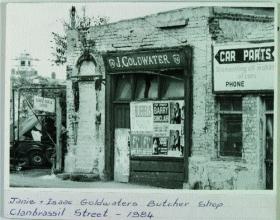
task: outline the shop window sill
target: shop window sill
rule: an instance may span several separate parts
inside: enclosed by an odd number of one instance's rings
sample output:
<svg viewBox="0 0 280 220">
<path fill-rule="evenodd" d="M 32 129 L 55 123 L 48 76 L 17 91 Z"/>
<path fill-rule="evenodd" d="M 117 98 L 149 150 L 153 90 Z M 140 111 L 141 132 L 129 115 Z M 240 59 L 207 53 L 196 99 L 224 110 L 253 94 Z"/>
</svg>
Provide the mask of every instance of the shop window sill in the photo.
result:
<svg viewBox="0 0 280 220">
<path fill-rule="evenodd" d="M 232 157 L 228 156 L 230 157 L 219 157 L 211 158 L 211 161 L 222 161 L 233 162 L 246 163 L 246 160 L 244 158 L 240 157 Z"/>
<path fill-rule="evenodd" d="M 148 161 L 152 160 L 157 161 L 183 161 L 184 159 L 183 157 L 179 157 L 165 156 L 152 155 L 150 156 L 130 156 L 130 159 L 133 160 L 141 160 L 146 161 L 144 160 Z"/>
</svg>

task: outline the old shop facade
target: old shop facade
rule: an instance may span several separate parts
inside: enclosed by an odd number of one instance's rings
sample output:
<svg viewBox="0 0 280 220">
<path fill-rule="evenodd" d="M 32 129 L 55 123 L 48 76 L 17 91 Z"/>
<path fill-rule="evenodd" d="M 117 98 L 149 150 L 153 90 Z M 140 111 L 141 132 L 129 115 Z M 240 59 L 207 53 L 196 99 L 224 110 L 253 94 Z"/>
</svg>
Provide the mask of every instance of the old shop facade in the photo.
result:
<svg viewBox="0 0 280 220">
<path fill-rule="evenodd" d="M 88 175 L 100 180 L 110 180 L 160 186 L 168 188 L 213 189 L 260 189 L 271 188 L 272 179 L 273 95 L 273 65 L 274 61 L 273 26 L 273 11 L 258 9 L 244 9 L 213 7 L 199 7 L 182 9 L 90 28 L 86 37 L 93 44 L 85 48 L 79 35 L 74 27 L 68 31 L 67 40 L 68 45 L 67 56 L 67 111 L 68 151 L 65 157 L 65 173 L 73 175 Z"/>
</svg>

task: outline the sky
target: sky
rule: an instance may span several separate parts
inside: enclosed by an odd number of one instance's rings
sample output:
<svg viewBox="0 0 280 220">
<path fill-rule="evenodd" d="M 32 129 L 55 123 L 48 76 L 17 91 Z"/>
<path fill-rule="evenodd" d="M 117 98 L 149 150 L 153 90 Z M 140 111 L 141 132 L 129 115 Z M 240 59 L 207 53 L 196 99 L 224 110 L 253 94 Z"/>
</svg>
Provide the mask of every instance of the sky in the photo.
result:
<svg viewBox="0 0 280 220">
<path fill-rule="evenodd" d="M 188 7 L 190 3 L 184 2 L 156 2 L 152 3 L 136 2 L 97 2 L 93 3 L 11 3 L 7 5 L 6 24 L 6 72 L 10 73 L 12 68 L 16 64 L 14 59 L 24 51 L 28 52 L 35 58 L 39 59 L 39 61 L 35 61 L 34 65 L 40 75 L 46 76 L 50 76 L 52 72 L 56 73 L 57 78 L 64 79 L 66 74 L 65 66 L 60 67 L 52 66 L 51 62 L 53 49 L 51 47 L 53 46 L 52 39 L 52 32 L 63 33 L 63 28 L 62 21 L 69 21 L 69 11 L 72 5 L 76 6 L 77 12 L 78 14 L 82 15 L 82 7 L 85 6 L 86 10 L 86 15 L 91 16 L 107 16 L 111 22 L 138 17 L 140 17 L 155 13 L 181 8 Z"/>
</svg>

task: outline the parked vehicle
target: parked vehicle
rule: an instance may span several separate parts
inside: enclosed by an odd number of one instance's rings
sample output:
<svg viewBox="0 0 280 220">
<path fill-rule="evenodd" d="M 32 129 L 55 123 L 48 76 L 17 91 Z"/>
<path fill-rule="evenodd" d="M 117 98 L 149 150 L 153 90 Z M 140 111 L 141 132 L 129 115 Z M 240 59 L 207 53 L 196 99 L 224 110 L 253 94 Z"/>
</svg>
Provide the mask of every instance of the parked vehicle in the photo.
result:
<svg viewBox="0 0 280 220">
<path fill-rule="evenodd" d="M 22 167 L 37 167 L 35 168 L 44 167 L 51 167 L 51 158 L 54 152 L 54 145 L 46 144 L 47 143 L 42 143 L 39 141 L 28 140 L 24 141 L 17 141 L 10 149 L 10 153 L 12 161 L 13 161 Z"/>
<path fill-rule="evenodd" d="M 45 130 L 47 129 L 42 129 L 41 123 L 48 123 L 48 128 L 54 129 L 53 128 L 54 125 L 49 125 L 55 121 L 50 119 L 45 121 L 45 119 L 40 122 L 36 117 L 32 116 L 27 119 L 22 121 L 19 130 L 15 129 L 18 133 L 16 136 L 19 138 L 15 138 L 13 142 L 11 142 L 10 153 L 11 163 L 16 170 L 15 166 L 16 167 L 27 168 L 25 167 L 40 168 L 47 167 L 47 168 L 51 167 L 52 163 L 52 158 L 55 152 L 55 146 L 50 139 L 50 134 Z M 41 129 L 36 128 L 41 126 Z"/>
</svg>

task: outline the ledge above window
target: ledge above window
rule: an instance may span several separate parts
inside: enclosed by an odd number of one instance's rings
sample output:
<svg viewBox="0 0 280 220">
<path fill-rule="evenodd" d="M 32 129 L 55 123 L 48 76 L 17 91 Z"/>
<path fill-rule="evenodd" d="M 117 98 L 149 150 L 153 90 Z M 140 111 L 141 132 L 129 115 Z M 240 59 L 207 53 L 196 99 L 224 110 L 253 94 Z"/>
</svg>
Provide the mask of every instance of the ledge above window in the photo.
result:
<svg viewBox="0 0 280 220">
<path fill-rule="evenodd" d="M 161 29 L 165 29 L 178 28 L 184 27 L 188 25 L 189 19 L 180 19 L 178 20 L 170 20 L 162 22 L 159 23 L 156 27 Z"/>
</svg>

